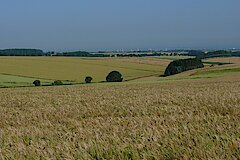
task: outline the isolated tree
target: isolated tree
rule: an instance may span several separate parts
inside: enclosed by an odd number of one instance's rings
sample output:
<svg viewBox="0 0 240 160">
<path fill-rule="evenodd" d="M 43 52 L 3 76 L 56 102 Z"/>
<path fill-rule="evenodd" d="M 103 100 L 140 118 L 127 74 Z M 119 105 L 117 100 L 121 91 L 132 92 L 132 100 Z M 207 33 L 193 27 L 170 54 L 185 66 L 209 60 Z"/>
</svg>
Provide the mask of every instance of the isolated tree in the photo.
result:
<svg viewBox="0 0 240 160">
<path fill-rule="evenodd" d="M 60 80 L 56 80 L 51 84 L 54 85 L 63 85 L 63 82 Z"/>
<path fill-rule="evenodd" d="M 36 86 L 40 86 L 41 84 L 40 80 L 36 80 L 32 83 Z"/>
<path fill-rule="evenodd" d="M 85 79 L 86 84 L 87 83 L 91 83 L 91 82 L 93 78 L 91 76 L 87 76 Z"/>
<path fill-rule="evenodd" d="M 106 80 L 108 82 L 122 82 L 123 80 L 121 73 L 117 71 L 113 71 L 111 72 L 107 75 Z"/>
</svg>

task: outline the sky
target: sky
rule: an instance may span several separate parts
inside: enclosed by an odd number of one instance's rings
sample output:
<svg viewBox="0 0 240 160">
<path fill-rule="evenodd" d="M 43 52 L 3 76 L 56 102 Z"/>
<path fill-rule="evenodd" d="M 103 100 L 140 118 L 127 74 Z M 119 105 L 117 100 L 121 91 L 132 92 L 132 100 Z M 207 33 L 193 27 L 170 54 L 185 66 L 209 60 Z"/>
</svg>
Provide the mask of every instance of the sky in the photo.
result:
<svg viewBox="0 0 240 160">
<path fill-rule="evenodd" d="M 125 49 L 123 50 L 138 49 L 205 49 L 240 48 L 240 0 L 20 0 L 0 0 L 0 49 L 13 48 L 33 48 L 42 49 L 45 51 L 66 51 L 85 50 L 89 51 Z"/>
</svg>

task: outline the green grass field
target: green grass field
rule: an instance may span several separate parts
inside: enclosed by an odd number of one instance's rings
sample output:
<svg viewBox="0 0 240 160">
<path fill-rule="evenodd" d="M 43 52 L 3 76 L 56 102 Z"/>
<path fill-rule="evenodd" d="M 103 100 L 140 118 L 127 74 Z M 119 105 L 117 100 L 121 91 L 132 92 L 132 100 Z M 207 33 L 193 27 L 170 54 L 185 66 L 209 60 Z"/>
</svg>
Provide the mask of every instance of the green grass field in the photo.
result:
<svg viewBox="0 0 240 160">
<path fill-rule="evenodd" d="M 162 66 L 149 64 L 139 64 L 131 62 L 112 61 L 111 59 L 97 58 L 99 59 L 89 58 L 77 58 L 55 57 L 0 57 L 0 75 L 4 78 L 0 78 L 0 86 L 10 86 L 11 83 L 15 86 L 20 86 L 25 85 L 29 86 L 35 79 L 39 79 L 44 80 L 47 82 L 55 80 L 72 81 L 76 83 L 83 83 L 86 76 L 93 76 L 93 82 L 97 82 L 104 81 L 107 74 L 113 70 L 117 70 L 121 72 L 125 80 L 133 79 L 146 76 L 155 75 L 159 75 L 166 69 Z"/>
<path fill-rule="evenodd" d="M 149 81 L 161 81 L 185 79 L 194 79 L 209 78 L 220 77 L 226 74 L 233 73 L 240 73 L 240 67 L 238 57 L 230 60 L 235 63 L 228 65 L 226 62 L 227 58 L 203 60 L 208 65 L 203 69 L 197 70 L 190 74 L 180 74 L 180 76 L 172 76 L 165 78 L 159 77 L 164 71 L 166 67 L 172 60 L 186 58 L 190 57 L 178 56 L 163 56 L 161 57 L 154 57 L 132 58 L 81 58 L 59 57 L 0 57 L 0 87 L 33 86 L 32 82 L 37 79 L 41 80 L 42 85 L 50 85 L 55 80 L 62 80 L 66 84 L 76 84 L 83 83 L 86 76 L 93 76 L 93 82 L 99 82 L 104 81 L 108 73 L 114 70 L 120 71 L 126 81 L 131 80 L 140 79 L 140 81 L 134 83 L 140 83 L 143 77 L 155 76 L 154 80 Z M 227 68 L 221 66 L 218 64 L 226 64 Z M 210 64 L 214 64 L 214 67 L 209 67 Z M 230 66 L 234 64 L 234 68 Z"/>
<path fill-rule="evenodd" d="M 32 78 L 24 77 L 9 75 L 0 74 L 0 87 L 9 87 L 26 86 L 31 86 L 33 82 L 36 79 Z M 43 85 L 47 85 L 53 83 L 50 80 L 40 79 L 41 80 L 41 84 Z"/>
<path fill-rule="evenodd" d="M 215 75 L 221 75 L 231 73 L 240 73 L 240 68 L 221 68 L 223 69 L 208 70 L 202 70 L 198 71 L 192 75 L 196 76 L 200 76 Z"/>
</svg>

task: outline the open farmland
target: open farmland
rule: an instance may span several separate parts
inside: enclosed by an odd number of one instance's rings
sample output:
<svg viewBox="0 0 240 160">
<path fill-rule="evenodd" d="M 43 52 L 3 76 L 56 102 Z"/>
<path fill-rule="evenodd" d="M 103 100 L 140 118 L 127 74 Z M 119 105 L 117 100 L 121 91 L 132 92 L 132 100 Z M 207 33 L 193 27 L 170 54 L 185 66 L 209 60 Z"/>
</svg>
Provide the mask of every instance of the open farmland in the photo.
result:
<svg viewBox="0 0 240 160">
<path fill-rule="evenodd" d="M 181 159 L 191 158 L 204 159 L 240 159 L 240 79 L 213 79 L 184 80 L 157 82 L 150 84 L 141 84 L 125 83 L 116 85 L 112 84 L 97 85 L 30 88 L 22 88 L 0 89 L 0 115 L 1 119 L 0 124 L 1 131 L 0 146 L 0 157 L 3 159 L 50 159 L 54 158 L 59 159 L 172 159 L 176 158 Z"/>
<path fill-rule="evenodd" d="M 153 64 L 145 63 L 135 63 L 131 61 L 126 62 L 113 60 L 112 58 L 104 59 L 106 58 L 77 58 L 55 57 L 0 57 L 0 76 L 3 75 L 14 76 L 14 78 L 6 81 L 0 80 L 0 85 L 5 86 L 9 86 L 5 84 L 22 85 L 29 86 L 35 79 L 39 79 L 48 82 L 53 80 L 57 80 L 70 81 L 78 83 L 84 82 L 86 76 L 93 76 L 93 82 L 105 81 L 107 74 L 113 70 L 119 70 L 123 75 L 125 80 L 133 79 L 153 75 L 159 75 L 165 70 L 165 66 L 160 65 L 152 63 Z M 18 76 L 21 80 L 17 80 Z M 23 81 L 26 83 L 18 83 Z M 24 81 L 24 77 L 26 80 Z M 12 80 L 15 79 L 15 81 Z"/>
<path fill-rule="evenodd" d="M 33 78 L 27 77 L 17 76 L 6 74 L 0 74 L 0 87 L 4 88 L 5 87 L 13 87 L 28 86 L 32 85 L 32 84 L 35 79 Z M 42 85 L 47 85 L 53 83 L 49 80 L 41 79 L 40 78 Z"/>
<path fill-rule="evenodd" d="M 127 0 L 116 1 L 106 0 L 74 0 L 70 1 L 62 0 L 30 0 L 26 1 L 16 0 L 1 0 L 0 5 L 0 135 L 0 160 L 240 160 L 240 19 L 240 0 L 211 0 L 207 1 L 175 0 Z"/>
<path fill-rule="evenodd" d="M 29 86 L 33 86 L 32 82 L 37 79 L 41 80 L 43 85 L 49 85 L 55 80 L 62 80 L 66 84 L 70 84 L 83 83 L 86 76 L 93 76 L 93 82 L 98 82 L 105 81 L 105 78 L 108 73 L 113 70 L 117 70 L 121 72 L 125 80 L 135 80 L 140 81 L 148 79 L 159 80 L 178 79 L 179 76 L 183 78 L 201 78 L 221 76 L 226 72 L 230 72 L 239 73 L 240 64 L 239 60 L 240 58 L 213 58 L 204 60 L 206 68 L 192 71 L 169 78 L 160 78 L 159 75 L 163 74 L 166 67 L 173 59 L 180 59 L 188 57 L 174 56 L 163 56 L 159 57 L 152 57 L 130 58 L 80 58 L 58 57 L 0 57 L 0 87 Z M 212 64 L 227 63 L 230 61 L 233 64 L 227 65 L 222 65 L 220 66 L 216 65 L 212 68 L 208 67 Z M 214 70 L 221 70 L 222 68 L 223 72 L 219 71 L 215 72 Z"/>
<path fill-rule="evenodd" d="M 154 76 L 156 75 L 145 77 L 139 78 L 134 80 L 134 82 L 141 83 L 154 83 L 157 81 L 170 81 L 185 80 L 194 79 L 192 80 L 203 79 L 210 79 L 212 78 L 229 79 L 229 77 L 233 77 L 240 79 L 240 58 L 238 57 L 230 57 L 232 58 L 226 57 L 228 58 L 214 58 L 204 59 L 203 62 L 205 66 L 204 68 L 196 69 L 183 72 L 179 74 L 173 75 L 168 77 L 164 77 Z M 229 64 L 224 64 L 229 62 L 229 58 L 231 63 Z M 162 63 L 168 63 L 163 61 Z M 212 67 L 211 64 L 215 64 Z M 222 63 L 225 65 L 220 65 L 218 64 L 223 64 Z M 155 63 L 154 61 L 153 59 L 153 63 Z M 152 58 L 155 59 L 155 58 L 156 57 Z"/>
<path fill-rule="evenodd" d="M 100 83 L 70 86 L 63 86 L 12 88 L 0 88 L 0 159 L 134 159 L 187 159 L 191 158 L 202 159 L 240 159 L 240 74 L 238 58 L 231 59 L 234 64 L 207 66 L 205 68 L 193 70 L 169 77 L 158 77 L 162 73 L 169 60 L 151 57 L 145 58 L 107 58 L 95 59 L 47 57 L 0 57 L 2 67 L 0 67 L 1 73 L 0 77 L 2 86 L 26 86 L 31 84 L 35 77 L 40 78 L 43 84 L 51 83 L 51 79 L 76 80 L 71 78 L 87 71 L 99 76 L 99 82 L 102 74 L 106 69 L 106 74 L 112 70 L 120 70 L 124 76 L 135 80 L 119 83 Z M 208 62 L 226 62 L 225 58 L 220 59 L 207 59 Z M 79 67 L 79 70 L 70 70 Z"/>
</svg>

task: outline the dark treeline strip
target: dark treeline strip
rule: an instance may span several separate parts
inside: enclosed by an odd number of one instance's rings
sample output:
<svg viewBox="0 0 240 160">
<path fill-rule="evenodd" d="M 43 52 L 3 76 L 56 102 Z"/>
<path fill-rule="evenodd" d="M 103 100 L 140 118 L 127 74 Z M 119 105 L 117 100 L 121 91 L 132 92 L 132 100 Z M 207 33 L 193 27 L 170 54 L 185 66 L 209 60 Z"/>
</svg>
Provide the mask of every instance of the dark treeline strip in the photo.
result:
<svg viewBox="0 0 240 160">
<path fill-rule="evenodd" d="M 97 53 L 98 54 L 92 54 L 88 52 L 84 51 L 78 51 L 74 52 L 70 52 L 58 53 L 53 56 L 64 56 L 79 57 L 109 57 L 109 55 Z"/>
<path fill-rule="evenodd" d="M 52 52 L 48 52 L 46 53 L 41 50 L 37 49 L 6 49 L 4 50 L 0 50 L 0 56 L 57 56 L 76 57 L 113 57 L 117 56 L 118 57 L 138 57 L 157 56 L 166 56 L 168 55 L 173 56 L 177 55 L 177 53 L 173 53 L 169 54 L 165 53 L 151 53 L 139 52 L 128 54 L 106 54 L 105 52 L 91 53 L 90 53 L 86 51 L 67 52 L 59 53 Z"/>
<path fill-rule="evenodd" d="M 45 54 L 42 50 L 36 49 L 3 49 L 5 50 L 0 50 L 0 56 L 44 56 Z"/>
<path fill-rule="evenodd" d="M 100 54 L 92 54 L 88 52 L 84 51 L 70 52 L 58 53 L 52 52 L 48 52 L 46 53 L 41 50 L 37 49 L 3 49 L 5 50 L 0 50 L 0 56 L 63 56 L 80 57 L 107 57 L 110 55 Z"/>
<path fill-rule="evenodd" d="M 231 56 L 240 57 L 240 51 L 228 51 L 222 50 L 206 52 L 206 53 L 200 50 L 185 50 L 184 52 L 186 53 L 182 53 L 184 51 L 179 51 L 171 52 L 170 51 L 166 52 L 151 52 L 151 53 L 144 51 L 139 51 L 128 53 L 127 52 L 121 53 L 117 53 L 113 52 L 113 55 L 109 52 L 100 51 L 96 53 L 90 53 L 86 51 L 66 52 L 61 53 L 49 52 L 46 53 L 39 49 L 3 49 L 5 50 L 0 50 L 0 56 L 58 56 L 79 57 L 140 57 L 161 56 L 193 56 L 201 59 L 217 57 L 229 57 Z"/>
<path fill-rule="evenodd" d="M 190 56 L 195 56 L 197 58 L 204 59 L 208 58 L 221 57 L 240 57 L 240 51 L 229 51 L 221 50 L 208 52 L 206 53 L 200 50 L 192 50 L 190 51 L 186 54 L 183 55 Z"/>
</svg>

